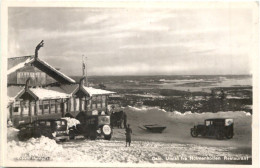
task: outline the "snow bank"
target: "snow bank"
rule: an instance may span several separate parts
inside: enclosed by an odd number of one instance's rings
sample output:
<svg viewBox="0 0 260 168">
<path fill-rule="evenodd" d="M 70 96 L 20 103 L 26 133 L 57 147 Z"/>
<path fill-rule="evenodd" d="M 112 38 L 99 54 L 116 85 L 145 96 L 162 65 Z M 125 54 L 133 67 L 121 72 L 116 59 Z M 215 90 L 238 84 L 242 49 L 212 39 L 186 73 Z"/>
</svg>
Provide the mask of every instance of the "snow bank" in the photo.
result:
<svg viewBox="0 0 260 168">
<path fill-rule="evenodd" d="M 128 106 L 126 107 L 122 110 L 126 110 L 124 109 L 129 110 L 141 112 L 145 112 L 149 111 L 156 110 L 163 112 L 168 112 L 166 110 L 162 109 L 161 109 L 158 107 L 150 107 L 144 106 L 138 107 Z"/>
<path fill-rule="evenodd" d="M 14 141 L 12 140 L 17 141 L 18 141 L 18 137 L 17 137 L 19 130 L 12 127 L 8 127 L 7 130 L 7 140 L 10 141 Z"/>
<path fill-rule="evenodd" d="M 32 138 L 25 142 L 17 141 L 19 142 L 14 141 L 8 142 L 8 158 L 12 160 L 34 160 L 43 161 L 52 160 L 55 158 L 59 157 L 62 152 L 63 154 L 63 149 L 61 145 L 58 145 L 55 141 L 43 136 L 39 138 Z"/>
<path fill-rule="evenodd" d="M 76 120 L 78 119 L 68 117 L 65 117 L 61 119 L 65 119 L 67 121 L 68 127 L 69 128 L 77 125 L 80 124 L 80 121 Z"/>
</svg>

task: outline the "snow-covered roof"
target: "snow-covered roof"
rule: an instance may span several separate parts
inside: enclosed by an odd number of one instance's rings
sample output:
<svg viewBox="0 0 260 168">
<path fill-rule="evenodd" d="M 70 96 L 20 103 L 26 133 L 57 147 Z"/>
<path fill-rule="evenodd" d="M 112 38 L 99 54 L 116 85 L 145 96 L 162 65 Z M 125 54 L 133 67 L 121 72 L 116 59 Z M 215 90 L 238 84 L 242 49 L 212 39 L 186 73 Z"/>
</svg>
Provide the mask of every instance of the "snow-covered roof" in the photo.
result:
<svg viewBox="0 0 260 168">
<path fill-rule="evenodd" d="M 74 80 L 58 70 L 46 62 L 38 58 L 36 59 L 32 56 L 24 56 L 22 57 L 9 58 L 8 61 L 8 66 L 7 75 L 8 75 L 24 67 L 26 64 L 30 63 L 32 64 L 39 69 L 43 71 L 58 81 L 63 81 L 63 83 L 76 83 L 75 80 Z"/>
<path fill-rule="evenodd" d="M 26 89 L 25 88 L 17 94 L 14 98 L 14 99 L 18 99 L 26 92 L 36 99 L 37 100 L 44 100 L 55 99 L 70 98 L 71 96 L 72 95 L 61 92 L 56 91 L 43 88 L 30 88 L 26 91 Z"/>
<path fill-rule="evenodd" d="M 93 88 L 94 87 L 89 87 L 83 86 L 82 88 L 87 92 L 88 92 L 90 96 L 97 95 L 105 95 L 114 94 L 115 92 L 105 90 Z"/>
<path fill-rule="evenodd" d="M 42 88 L 30 88 L 29 90 L 40 100 L 53 99 L 68 98 L 70 97 L 70 95 L 65 93 L 60 92 L 46 89 Z"/>
<path fill-rule="evenodd" d="M 15 64 L 13 65 L 8 65 L 13 67 L 8 68 L 7 73 L 7 75 L 8 75 L 14 72 L 23 67 L 27 64 L 32 62 L 35 60 L 31 57 L 27 56 L 25 57 L 23 57 L 19 59 L 19 57 L 9 59 L 8 62 L 10 62 L 10 64 Z M 15 60 L 18 59 L 18 61 Z M 13 63 L 14 62 L 16 63 Z"/>
<path fill-rule="evenodd" d="M 55 68 L 50 65 L 46 62 L 42 60 L 41 61 L 38 57 L 37 61 L 41 63 L 46 66 L 53 71 L 67 80 L 72 83 L 76 83 L 74 82 L 76 81 L 66 75 Z"/>
</svg>

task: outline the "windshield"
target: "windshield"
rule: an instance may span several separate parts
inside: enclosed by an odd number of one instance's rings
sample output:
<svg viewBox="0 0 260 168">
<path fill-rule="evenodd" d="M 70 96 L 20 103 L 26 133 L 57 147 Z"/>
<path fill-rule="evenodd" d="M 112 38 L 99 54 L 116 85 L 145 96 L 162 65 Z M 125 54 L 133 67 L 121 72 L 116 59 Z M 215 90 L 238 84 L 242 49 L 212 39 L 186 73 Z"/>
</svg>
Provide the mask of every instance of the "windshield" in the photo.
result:
<svg viewBox="0 0 260 168">
<path fill-rule="evenodd" d="M 108 116 L 99 116 L 98 119 L 98 124 L 101 125 L 107 125 L 105 124 L 109 125 L 110 123 L 110 117 Z"/>
<path fill-rule="evenodd" d="M 56 122 L 55 120 L 55 125 L 57 128 L 64 127 L 65 126 L 66 128 L 66 121 L 62 120 L 57 120 Z"/>
</svg>

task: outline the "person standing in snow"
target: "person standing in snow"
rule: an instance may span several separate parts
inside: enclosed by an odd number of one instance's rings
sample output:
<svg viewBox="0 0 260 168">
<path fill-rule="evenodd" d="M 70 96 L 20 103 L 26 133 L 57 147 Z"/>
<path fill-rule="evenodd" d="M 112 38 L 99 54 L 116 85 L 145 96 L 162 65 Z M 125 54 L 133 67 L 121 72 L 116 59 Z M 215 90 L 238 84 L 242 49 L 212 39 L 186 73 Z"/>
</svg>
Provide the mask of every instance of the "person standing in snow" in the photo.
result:
<svg viewBox="0 0 260 168">
<path fill-rule="evenodd" d="M 126 146 L 127 148 L 127 143 L 129 143 L 129 148 L 131 143 L 131 139 L 132 129 L 130 128 L 130 124 L 128 124 L 128 127 L 126 129 L 126 134 L 125 132 L 126 138 Z"/>
</svg>

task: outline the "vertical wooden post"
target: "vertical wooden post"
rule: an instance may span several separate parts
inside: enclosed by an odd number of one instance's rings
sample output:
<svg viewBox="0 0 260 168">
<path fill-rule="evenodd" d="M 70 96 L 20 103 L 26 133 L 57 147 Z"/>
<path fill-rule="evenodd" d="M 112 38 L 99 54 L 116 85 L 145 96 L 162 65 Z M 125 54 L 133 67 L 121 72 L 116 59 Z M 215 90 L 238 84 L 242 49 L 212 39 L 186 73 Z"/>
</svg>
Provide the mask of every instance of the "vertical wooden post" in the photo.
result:
<svg viewBox="0 0 260 168">
<path fill-rule="evenodd" d="M 74 108 L 74 112 L 76 112 L 76 100 L 74 96 L 73 98 L 73 102 Z"/>
<path fill-rule="evenodd" d="M 11 103 L 9 106 L 10 118 L 10 120 L 12 120 L 13 112 L 13 104 L 15 103 Z"/>
<path fill-rule="evenodd" d="M 85 98 L 85 104 L 86 112 L 88 112 L 88 100 L 86 96 Z"/>
<path fill-rule="evenodd" d="M 20 105 L 21 111 L 20 112 L 20 116 L 23 117 L 23 113 L 24 109 L 22 103 L 22 101 L 20 101 Z"/>
<path fill-rule="evenodd" d="M 108 97 L 109 96 L 106 96 L 105 103 L 106 113 L 108 113 L 108 107 L 107 109 L 108 103 L 107 105 Z"/>
<path fill-rule="evenodd" d="M 82 98 L 80 96 L 79 101 L 79 110 L 81 113 L 82 109 Z"/>
<path fill-rule="evenodd" d="M 32 122 L 32 106 L 31 108 L 32 104 L 31 106 L 31 100 L 29 100 L 29 112 L 30 122 Z"/>
<path fill-rule="evenodd" d="M 55 113 L 58 113 L 57 107 L 57 103 L 58 103 L 56 98 L 55 100 Z"/>
<path fill-rule="evenodd" d="M 69 110 L 69 100 L 71 99 L 67 98 L 66 101 L 67 101 L 66 106 L 66 111 L 68 114 Z"/>
<path fill-rule="evenodd" d="M 49 101 L 49 114 L 51 114 L 51 99 L 49 99 L 48 103 Z"/>
<path fill-rule="evenodd" d="M 32 115 L 31 102 L 31 101 L 30 99 L 29 102 L 29 116 L 33 116 Z"/>
<path fill-rule="evenodd" d="M 42 101 L 42 115 L 44 115 L 44 101 L 42 99 L 41 103 Z"/>
<path fill-rule="evenodd" d="M 35 100 L 35 108 L 34 113 L 35 111 L 35 116 L 39 115 L 38 114 L 38 106 L 39 108 L 38 104 L 39 105 L 37 100 Z"/>
<path fill-rule="evenodd" d="M 66 112 L 71 112 L 71 98 L 68 98 L 68 103 L 67 108 L 68 106 L 68 111 Z"/>
<path fill-rule="evenodd" d="M 61 109 L 62 117 L 66 116 L 65 115 L 64 106 L 64 101 L 65 100 L 61 99 Z"/>
</svg>

